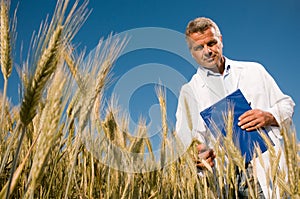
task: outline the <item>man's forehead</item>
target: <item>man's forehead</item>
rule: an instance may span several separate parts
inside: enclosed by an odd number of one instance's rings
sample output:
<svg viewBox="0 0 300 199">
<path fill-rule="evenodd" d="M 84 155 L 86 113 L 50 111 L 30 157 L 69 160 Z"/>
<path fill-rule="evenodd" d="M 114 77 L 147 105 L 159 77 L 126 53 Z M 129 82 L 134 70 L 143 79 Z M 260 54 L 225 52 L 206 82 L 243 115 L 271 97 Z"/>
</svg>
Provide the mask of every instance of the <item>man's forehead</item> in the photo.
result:
<svg viewBox="0 0 300 199">
<path fill-rule="evenodd" d="M 217 37 L 213 34 L 205 35 L 201 34 L 203 35 L 191 35 L 188 40 L 189 40 L 189 43 L 193 45 L 203 45 L 210 42 L 217 40 Z"/>
<path fill-rule="evenodd" d="M 187 37 L 190 39 L 194 41 L 201 40 L 208 38 L 217 37 L 216 31 L 212 28 L 210 28 L 208 29 L 203 32 L 196 32 L 192 33 Z"/>
</svg>

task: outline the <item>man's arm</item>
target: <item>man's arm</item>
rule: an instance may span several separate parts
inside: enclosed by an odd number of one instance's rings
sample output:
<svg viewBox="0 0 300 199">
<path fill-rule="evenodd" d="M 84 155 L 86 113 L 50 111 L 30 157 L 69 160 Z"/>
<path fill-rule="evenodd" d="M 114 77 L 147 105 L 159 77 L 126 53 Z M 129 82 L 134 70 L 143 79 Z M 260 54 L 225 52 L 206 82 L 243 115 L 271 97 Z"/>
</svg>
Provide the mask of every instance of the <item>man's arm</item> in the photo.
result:
<svg viewBox="0 0 300 199">
<path fill-rule="evenodd" d="M 192 139 L 197 139 L 201 144 L 197 144 L 198 159 L 195 159 L 196 165 L 199 169 L 203 169 L 208 168 L 204 165 L 203 160 L 212 167 L 214 166 L 215 153 L 212 149 L 208 148 L 207 144 L 209 144 L 203 135 L 205 135 L 205 132 L 200 133 L 200 129 L 197 129 L 197 122 L 199 122 L 200 117 L 200 113 L 197 107 L 197 102 L 190 87 L 188 85 L 184 85 L 181 90 L 178 101 L 178 105 L 176 113 L 176 131 L 178 136 L 183 143 L 185 148 L 190 147 L 191 143 L 192 143 Z"/>
<path fill-rule="evenodd" d="M 271 75 L 267 72 L 263 66 L 259 64 L 256 78 L 258 78 L 257 82 L 260 86 L 257 88 L 261 89 L 260 94 L 260 98 L 257 98 L 257 100 L 264 101 L 266 102 L 264 109 L 259 108 L 254 106 L 253 109 L 246 112 L 239 117 L 239 121 L 238 125 L 243 129 L 250 131 L 260 128 L 270 126 L 280 126 L 284 121 L 289 120 L 291 121 L 294 109 L 294 103 L 291 97 L 283 93 Z M 265 95 L 261 95 L 262 93 Z M 253 68 L 250 69 L 253 70 Z"/>
</svg>

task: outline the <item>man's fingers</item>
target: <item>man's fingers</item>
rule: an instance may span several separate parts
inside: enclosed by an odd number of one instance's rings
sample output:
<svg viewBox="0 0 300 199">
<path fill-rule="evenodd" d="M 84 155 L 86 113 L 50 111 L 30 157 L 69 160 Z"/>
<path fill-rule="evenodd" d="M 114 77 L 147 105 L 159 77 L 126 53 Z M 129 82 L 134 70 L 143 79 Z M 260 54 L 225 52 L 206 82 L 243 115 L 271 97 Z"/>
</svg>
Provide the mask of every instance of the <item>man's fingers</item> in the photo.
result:
<svg viewBox="0 0 300 199">
<path fill-rule="evenodd" d="M 210 157 L 214 155 L 214 151 L 212 149 L 208 149 L 210 150 L 207 150 L 203 152 L 198 154 L 198 157 L 204 159 L 208 159 L 206 158 Z"/>
<path fill-rule="evenodd" d="M 248 131 L 256 130 L 257 129 L 267 126 L 271 125 L 278 126 L 278 124 L 276 120 L 272 114 L 268 112 L 260 110 L 261 109 L 255 109 L 247 111 L 239 117 L 239 121 L 238 124 L 242 129 L 246 129 Z"/>
<path fill-rule="evenodd" d="M 211 172 L 213 172 L 212 169 L 213 165 L 214 167 L 214 162 L 212 160 L 208 161 L 209 160 L 203 160 L 203 159 L 197 162 L 200 162 L 196 164 L 197 167 L 203 169 L 207 169 Z M 210 157 L 209 159 L 211 159 Z"/>
<path fill-rule="evenodd" d="M 204 144 L 198 144 L 197 147 L 198 153 L 201 153 L 206 151 L 207 150 L 207 146 Z"/>
<path fill-rule="evenodd" d="M 242 115 L 237 119 L 242 120 L 250 116 L 251 114 L 252 116 L 254 112 L 254 108 L 253 110 L 249 110 L 242 114 Z"/>
<path fill-rule="evenodd" d="M 208 164 L 211 168 L 212 167 L 215 165 L 214 160 L 216 156 L 213 150 L 211 149 L 209 150 L 208 150 L 203 153 L 199 154 L 199 158 L 196 162 L 197 167 L 206 168 Z"/>
<path fill-rule="evenodd" d="M 252 122 L 256 119 L 255 115 L 254 115 L 250 113 L 246 112 L 246 113 L 239 117 L 239 120 L 238 125 L 242 127 L 250 123 L 251 122 Z"/>
<path fill-rule="evenodd" d="M 260 122 L 258 119 L 257 120 L 253 120 L 249 122 L 242 125 L 241 126 L 242 129 L 250 130 L 251 127 L 251 130 L 257 129 L 261 127 Z"/>
<path fill-rule="evenodd" d="M 200 159 L 196 160 L 196 163 L 197 165 L 202 163 L 202 160 L 204 160 L 208 163 L 210 164 L 214 162 L 215 157 L 210 157 L 206 159 Z"/>
<path fill-rule="evenodd" d="M 251 110 L 247 111 L 239 117 L 239 120 L 238 125 L 243 129 L 248 130 L 246 131 L 251 131 L 257 129 L 258 129 L 263 126 L 265 121 L 263 116 L 264 116 L 263 112 L 261 110 L 253 109 L 255 110 Z"/>
<path fill-rule="evenodd" d="M 211 171 L 212 173 L 212 168 L 214 165 L 214 160 L 216 156 L 215 155 L 214 151 L 212 149 L 208 149 L 206 145 L 202 144 L 199 144 L 197 147 L 198 153 L 198 158 L 199 159 L 195 160 L 196 164 L 197 167 L 203 169 L 207 169 Z"/>
</svg>

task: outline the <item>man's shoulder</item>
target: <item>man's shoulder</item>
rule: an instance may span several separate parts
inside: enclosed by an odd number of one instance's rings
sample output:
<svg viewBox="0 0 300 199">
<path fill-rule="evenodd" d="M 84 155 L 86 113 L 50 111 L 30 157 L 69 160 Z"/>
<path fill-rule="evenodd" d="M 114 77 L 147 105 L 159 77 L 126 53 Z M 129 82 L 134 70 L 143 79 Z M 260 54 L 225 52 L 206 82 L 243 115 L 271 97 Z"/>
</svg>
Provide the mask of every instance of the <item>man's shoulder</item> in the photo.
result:
<svg viewBox="0 0 300 199">
<path fill-rule="evenodd" d="M 203 80 L 200 78 L 198 73 L 195 73 L 187 83 L 183 84 L 181 88 L 181 92 L 182 94 L 186 94 L 190 95 L 195 92 L 193 90 L 195 86 L 201 87 L 202 84 L 203 86 Z"/>
<path fill-rule="evenodd" d="M 206 83 L 203 80 L 203 79 L 199 73 L 198 74 L 198 70 L 185 85 L 184 83 L 184 89 L 191 89 L 195 86 L 199 87 L 198 88 L 203 86 Z"/>
<path fill-rule="evenodd" d="M 262 64 L 258 62 L 254 61 L 250 61 L 236 60 L 228 59 L 227 57 L 226 61 L 227 63 L 225 64 L 230 65 L 234 67 L 241 68 L 251 68 L 251 69 L 255 68 L 259 69 L 264 68 Z"/>
<path fill-rule="evenodd" d="M 192 79 L 190 81 L 182 85 L 181 89 L 181 93 L 182 92 L 190 93 L 191 89 L 192 91 L 191 87 L 191 83 Z"/>
</svg>

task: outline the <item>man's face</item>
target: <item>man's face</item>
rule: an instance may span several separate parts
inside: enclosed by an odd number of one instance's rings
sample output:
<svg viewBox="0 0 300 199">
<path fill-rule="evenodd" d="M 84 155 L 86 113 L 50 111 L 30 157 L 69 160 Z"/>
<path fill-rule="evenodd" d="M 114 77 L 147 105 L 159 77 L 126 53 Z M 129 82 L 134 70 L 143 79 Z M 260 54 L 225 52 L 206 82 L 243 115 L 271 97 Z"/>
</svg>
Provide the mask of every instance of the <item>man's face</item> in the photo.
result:
<svg viewBox="0 0 300 199">
<path fill-rule="evenodd" d="M 222 41 L 222 36 L 218 35 L 217 34 L 214 28 L 209 28 L 202 33 L 198 32 L 190 34 L 188 43 L 189 42 L 191 49 L 191 53 L 194 58 L 197 62 L 197 63 L 206 68 L 211 69 L 220 66 L 222 59 L 222 50 L 223 46 Z"/>
</svg>

